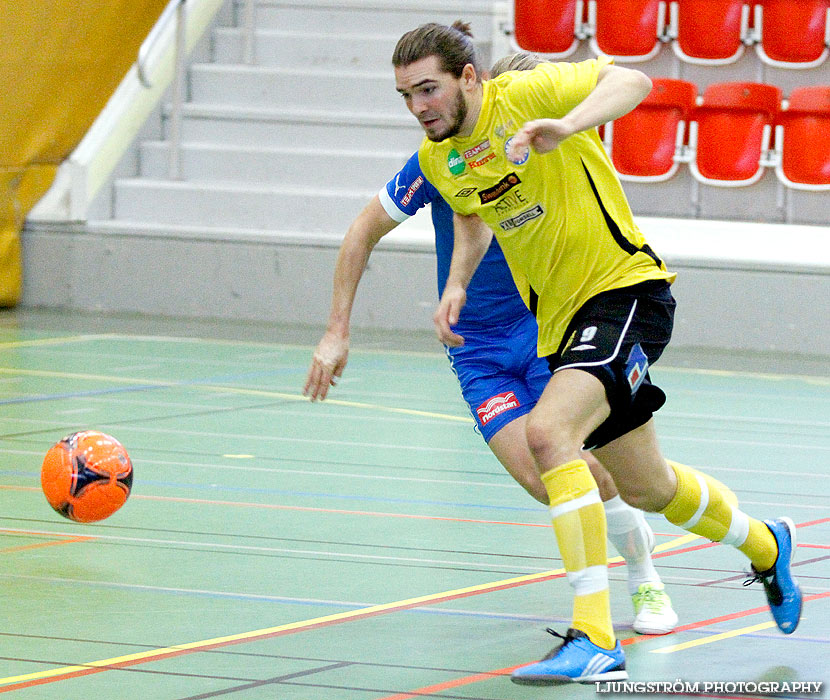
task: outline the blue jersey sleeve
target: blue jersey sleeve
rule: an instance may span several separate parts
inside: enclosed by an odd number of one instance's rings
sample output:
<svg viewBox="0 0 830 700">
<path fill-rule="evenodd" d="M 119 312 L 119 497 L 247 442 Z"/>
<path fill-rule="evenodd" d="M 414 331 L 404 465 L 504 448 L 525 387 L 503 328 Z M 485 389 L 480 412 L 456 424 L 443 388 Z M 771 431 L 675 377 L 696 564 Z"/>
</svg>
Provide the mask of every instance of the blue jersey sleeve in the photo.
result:
<svg viewBox="0 0 830 700">
<path fill-rule="evenodd" d="M 414 153 L 396 175 L 386 185 L 379 193 L 379 198 L 382 205 L 391 218 L 397 222 L 401 222 L 412 216 L 420 209 L 430 203 L 439 196 L 437 190 L 426 178 L 421 169 L 418 157 L 418 153 Z"/>
</svg>

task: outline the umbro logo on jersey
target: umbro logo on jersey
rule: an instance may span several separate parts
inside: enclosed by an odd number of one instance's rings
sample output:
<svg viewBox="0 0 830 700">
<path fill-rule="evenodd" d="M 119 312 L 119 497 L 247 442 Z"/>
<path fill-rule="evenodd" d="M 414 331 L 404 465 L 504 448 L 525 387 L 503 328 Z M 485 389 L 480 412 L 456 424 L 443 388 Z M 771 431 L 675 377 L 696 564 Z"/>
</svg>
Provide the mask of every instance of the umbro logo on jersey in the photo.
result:
<svg viewBox="0 0 830 700">
<path fill-rule="evenodd" d="M 475 192 L 477 188 L 473 187 L 467 187 L 469 188 L 464 188 L 457 192 L 454 196 L 458 198 L 465 198 L 471 196 Z"/>
</svg>

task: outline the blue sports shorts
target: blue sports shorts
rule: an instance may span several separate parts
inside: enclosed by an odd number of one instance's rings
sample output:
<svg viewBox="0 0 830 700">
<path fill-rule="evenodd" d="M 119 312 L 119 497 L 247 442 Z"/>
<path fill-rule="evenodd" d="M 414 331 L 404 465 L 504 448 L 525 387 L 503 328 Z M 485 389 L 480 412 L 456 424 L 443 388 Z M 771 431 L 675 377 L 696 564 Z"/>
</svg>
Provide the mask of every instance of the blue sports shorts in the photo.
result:
<svg viewBox="0 0 830 700">
<path fill-rule="evenodd" d="M 460 348 L 447 348 L 447 354 L 461 387 L 462 394 L 476 423 L 476 429 L 488 443 L 495 434 L 510 422 L 528 413 L 535 405 L 551 376 L 547 360 L 536 356 L 538 330 L 535 318 L 528 312 L 511 325 L 494 329 L 480 330 L 458 329 L 466 343 Z"/>
</svg>

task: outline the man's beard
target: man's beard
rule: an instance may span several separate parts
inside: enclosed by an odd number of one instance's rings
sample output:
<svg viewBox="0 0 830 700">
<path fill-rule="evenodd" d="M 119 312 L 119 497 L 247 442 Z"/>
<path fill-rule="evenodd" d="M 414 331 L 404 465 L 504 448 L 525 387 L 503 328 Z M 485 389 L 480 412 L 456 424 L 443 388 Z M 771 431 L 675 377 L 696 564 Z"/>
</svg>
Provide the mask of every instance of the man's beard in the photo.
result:
<svg viewBox="0 0 830 700">
<path fill-rule="evenodd" d="M 454 113 L 452 114 L 453 120 L 445 132 L 439 134 L 431 135 L 427 133 L 427 138 L 434 142 L 440 142 L 449 138 L 453 137 L 458 134 L 462 127 L 467 115 L 467 106 L 461 91 L 458 90 Z"/>
</svg>

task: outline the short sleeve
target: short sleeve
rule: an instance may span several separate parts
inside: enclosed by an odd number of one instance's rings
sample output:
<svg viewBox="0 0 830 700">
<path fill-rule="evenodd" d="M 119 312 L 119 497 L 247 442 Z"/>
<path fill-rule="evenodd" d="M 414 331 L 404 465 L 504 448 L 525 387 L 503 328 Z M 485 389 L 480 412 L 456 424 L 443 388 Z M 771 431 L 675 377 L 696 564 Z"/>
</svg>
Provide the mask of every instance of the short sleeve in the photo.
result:
<svg viewBox="0 0 830 700">
<path fill-rule="evenodd" d="M 414 153 L 401 169 L 380 191 L 378 195 L 382 206 L 392 219 L 400 223 L 412 216 L 420 209 L 430 203 L 438 196 L 438 192 L 426 178 L 420 166 L 418 153 Z"/>
<path fill-rule="evenodd" d="M 596 85 L 599 73 L 604 67 L 612 63 L 612 59 L 605 55 L 594 59 L 578 62 L 543 63 L 511 83 L 511 92 L 517 93 L 530 109 L 532 113 L 553 118 L 562 118 L 587 97 Z"/>
</svg>

